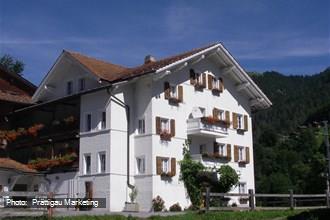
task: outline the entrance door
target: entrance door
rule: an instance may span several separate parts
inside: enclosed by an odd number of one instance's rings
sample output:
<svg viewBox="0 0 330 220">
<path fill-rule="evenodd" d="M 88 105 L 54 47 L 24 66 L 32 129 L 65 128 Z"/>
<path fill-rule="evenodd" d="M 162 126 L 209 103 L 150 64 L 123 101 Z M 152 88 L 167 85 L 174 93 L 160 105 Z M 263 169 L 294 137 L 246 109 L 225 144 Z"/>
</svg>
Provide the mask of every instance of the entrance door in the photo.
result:
<svg viewBox="0 0 330 220">
<path fill-rule="evenodd" d="M 93 182 L 87 181 L 86 183 L 85 181 L 85 186 L 86 198 L 88 199 L 92 199 L 93 197 Z"/>
</svg>

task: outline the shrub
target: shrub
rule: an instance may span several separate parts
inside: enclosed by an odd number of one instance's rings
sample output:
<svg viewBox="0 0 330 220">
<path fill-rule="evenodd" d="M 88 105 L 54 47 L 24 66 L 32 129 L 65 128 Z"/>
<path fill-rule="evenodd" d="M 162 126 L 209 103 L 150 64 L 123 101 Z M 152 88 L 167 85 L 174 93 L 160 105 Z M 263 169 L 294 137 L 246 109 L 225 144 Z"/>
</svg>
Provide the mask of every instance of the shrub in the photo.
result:
<svg viewBox="0 0 330 220">
<path fill-rule="evenodd" d="M 129 196 L 132 204 L 133 203 L 134 203 L 137 197 L 138 193 L 137 187 L 133 187 L 131 190 L 130 194 L 129 192 Z"/>
<path fill-rule="evenodd" d="M 180 203 L 177 203 L 173 204 L 171 207 L 170 205 L 169 211 L 173 212 L 177 212 L 182 211 L 182 209 L 180 205 L 178 204 Z"/>
<path fill-rule="evenodd" d="M 238 184 L 239 178 L 238 174 L 236 172 L 233 168 L 228 165 L 222 165 L 217 171 L 220 176 L 220 179 L 218 183 L 215 187 L 216 189 L 214 190 L 225 193 L 229 191 L 234 186 Z"/>
<path fill-rule="evenodd" d="M 157 212 L 161 211 L 165 208 L 164 203 L 165 203 L 163 199 L 158 195 L 157 197 L 152 200 L 152 207 L 155 212 Z"/>
</svg>

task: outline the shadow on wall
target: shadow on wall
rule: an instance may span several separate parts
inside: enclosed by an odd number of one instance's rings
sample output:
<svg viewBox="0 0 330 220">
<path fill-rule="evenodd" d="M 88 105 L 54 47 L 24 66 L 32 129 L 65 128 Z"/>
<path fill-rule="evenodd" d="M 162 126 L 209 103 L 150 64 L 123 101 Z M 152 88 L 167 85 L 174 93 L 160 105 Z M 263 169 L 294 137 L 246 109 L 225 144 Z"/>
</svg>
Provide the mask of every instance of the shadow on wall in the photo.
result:
<svg viewBox="0 0 330 220">
<path fill-rule="evenodd" d="M 287 219 L 290 220 L 325 220 L 329 219 L 330 215 L 330 209 L 326 208 L 328 209 L 318 209 L 305 211 L 293 216 L 288 217 Z"/>
</svg>

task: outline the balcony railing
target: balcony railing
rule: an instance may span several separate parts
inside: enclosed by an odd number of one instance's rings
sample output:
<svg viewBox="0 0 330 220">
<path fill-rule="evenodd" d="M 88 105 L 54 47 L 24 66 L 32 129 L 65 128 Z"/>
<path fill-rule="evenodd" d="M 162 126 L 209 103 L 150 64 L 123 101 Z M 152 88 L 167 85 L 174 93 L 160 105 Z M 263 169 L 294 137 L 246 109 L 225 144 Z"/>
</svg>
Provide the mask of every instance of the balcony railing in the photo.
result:
<svg viewBox="0 0 330 220">
<path fill-rule="evenodd" d="M 230 161 L 231 159 L 229 156 L 216 154 L 210 153 L 204 153 L 202 154 L 192 154 L 191 156 L 192 160 L 194 160 L 202 163 L 207 166 L 214 166 L 214 163 L 226 163 Z"/>
<path fill-rule="evenodd" d="M 203 118 L 199 118 L 189 119 L 187 121 L 187 134 L 190 135 L 210 136 L 215 137 L 226 137 L 228 134 L 228 128 L 229 124 L 226 121 L 215 119 L 211 117 L 201 117 Z"/>
</svg>

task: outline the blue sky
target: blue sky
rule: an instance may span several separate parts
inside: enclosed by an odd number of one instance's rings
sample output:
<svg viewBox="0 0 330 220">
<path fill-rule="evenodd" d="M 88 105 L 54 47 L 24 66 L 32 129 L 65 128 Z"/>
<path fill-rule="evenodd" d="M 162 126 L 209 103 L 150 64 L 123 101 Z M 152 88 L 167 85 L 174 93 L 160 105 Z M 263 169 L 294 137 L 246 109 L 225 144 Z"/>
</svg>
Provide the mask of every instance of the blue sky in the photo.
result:
<svg viewBox="0 0 330 220">
<path fill-rule="evenodd" d="M 133 66 L 141 64 L 146 54 L 153 54 L 157 59 L 216 42 L 222 42 L 247 71 L 260 71 L 273 70 L 288 74 L 311 74 L 319 72 L 330 65 L 330 0 L 292 0 L 260 1 L 255 0 L 183 1 L 110 1 L 92 0 L 88 1 L 78 0 L 0 0 L 0 55 L 9 54 L 21 60 L 26 64 L 24 76 L 37 85 L 48 71 L 63 49 L 77 51 L 98 58 L 126 66 Z"/>
</svg>

